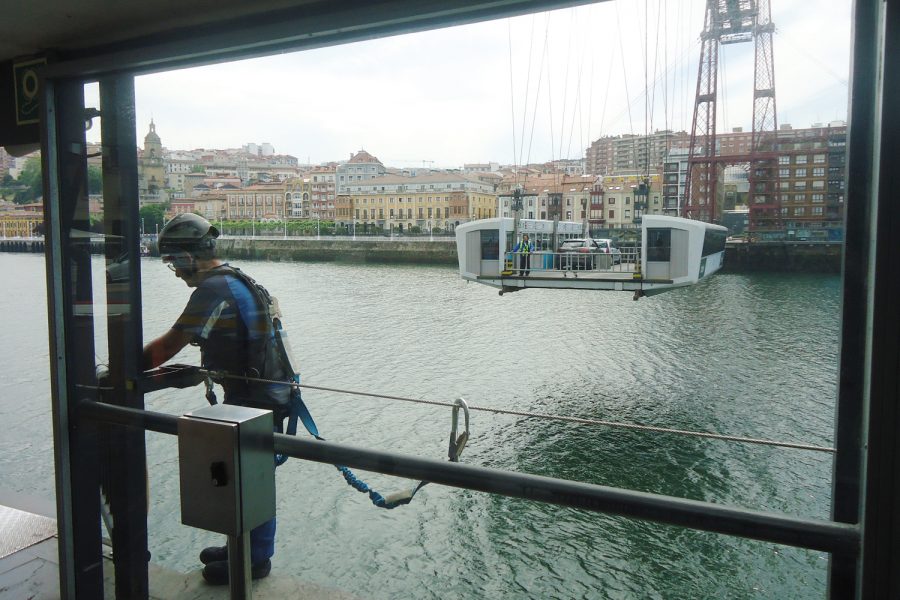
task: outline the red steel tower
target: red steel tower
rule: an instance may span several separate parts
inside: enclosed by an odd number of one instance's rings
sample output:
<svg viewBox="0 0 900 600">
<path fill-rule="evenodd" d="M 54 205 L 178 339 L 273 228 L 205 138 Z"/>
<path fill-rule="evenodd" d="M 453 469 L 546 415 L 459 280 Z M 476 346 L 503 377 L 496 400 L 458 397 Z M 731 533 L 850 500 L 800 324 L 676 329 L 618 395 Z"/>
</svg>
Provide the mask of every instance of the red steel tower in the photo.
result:
<svg viewBox="0 0 900 600">
<path fill-rule="evenodd" d="M 683 216 L 710 222 L 718 221 L 721 217 L 717 201 L 718 173 L 725 164 L 749 164 L 748 177 L 749 181 L 750 229 L 759 233 L 780 230 L 780 201 L 777 191 L 777 124 L 774 77 L 773 32 L 769 0 L 707 0 L 704 30 L 701 37 L 701 51 L 694 108 Z M 755 43 L 753 118 L 752 144 L 749 154 L 721 155 L 717 153 L 716 136 L 716 117 L 718 58 L 721 45 L 749 42 Z"/>
</svg>

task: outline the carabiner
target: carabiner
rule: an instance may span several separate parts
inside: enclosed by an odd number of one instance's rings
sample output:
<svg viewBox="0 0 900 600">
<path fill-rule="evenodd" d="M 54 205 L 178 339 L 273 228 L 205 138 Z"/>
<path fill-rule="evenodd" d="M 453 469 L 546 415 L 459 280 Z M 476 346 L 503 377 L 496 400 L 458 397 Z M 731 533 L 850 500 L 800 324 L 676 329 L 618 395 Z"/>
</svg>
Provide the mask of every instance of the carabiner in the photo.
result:
<svg viewBox="0 0 900 600">
<path fill-rule="evenodd" d="M 469 437 L 469 409 L 467 404 L 464 399 L 460 397 L 454 403 L 452 410 L 452 426 L 450 436 L 448 454 L 449 460 L 453 462 L 458 462 Z M 465 431 L 457 437 L 459 408 L 463 409 L 464 415 Z"/>
</svg>

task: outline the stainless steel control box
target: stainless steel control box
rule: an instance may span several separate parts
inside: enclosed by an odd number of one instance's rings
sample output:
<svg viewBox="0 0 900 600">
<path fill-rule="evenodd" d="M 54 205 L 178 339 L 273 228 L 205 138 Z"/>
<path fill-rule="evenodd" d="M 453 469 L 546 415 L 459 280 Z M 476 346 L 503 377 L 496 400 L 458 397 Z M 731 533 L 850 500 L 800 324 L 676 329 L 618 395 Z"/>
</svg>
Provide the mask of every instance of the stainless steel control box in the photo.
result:
<svg viewBox="0 0 900 600">
<path fill-rule="evenodd" d="M 271 411 L 220 404 L 207 407 L 186 414 L 178 419 L 178 437 L 182 524 L 237 537 L 275 516 L 275 474 L 273 439 L 273 417 Z"/>
</svg>

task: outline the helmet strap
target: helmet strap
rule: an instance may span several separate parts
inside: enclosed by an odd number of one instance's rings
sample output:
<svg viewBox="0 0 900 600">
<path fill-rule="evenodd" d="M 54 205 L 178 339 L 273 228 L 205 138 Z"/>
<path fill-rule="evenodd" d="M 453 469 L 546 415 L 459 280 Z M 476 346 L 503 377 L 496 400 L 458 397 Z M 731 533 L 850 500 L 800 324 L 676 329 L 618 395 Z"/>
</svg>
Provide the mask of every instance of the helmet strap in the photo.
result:
<svg viewBox="0 0 900 600">
<path fill-rule="evenodd" d="M 190 262 L 188 266 L 184 268 L 188 275 L 192 277 L 196 276 L 198 271 L 196 258 L 190 254 Z"/>
</svg>

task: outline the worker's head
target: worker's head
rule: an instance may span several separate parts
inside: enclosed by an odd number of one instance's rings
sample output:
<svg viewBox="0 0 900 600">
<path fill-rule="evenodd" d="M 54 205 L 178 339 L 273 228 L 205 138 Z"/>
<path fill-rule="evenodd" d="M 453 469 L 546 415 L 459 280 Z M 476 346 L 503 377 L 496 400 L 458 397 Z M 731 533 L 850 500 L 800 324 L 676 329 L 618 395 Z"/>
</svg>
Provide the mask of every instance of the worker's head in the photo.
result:
<svg viewBox="0 0 900 600">
<path fill-rule="evenodd" d="M 523 234 L 523 240 L 528 242 L 529 238 L 528 234 Z"/>
<path fill-rule="evenodd" d="M 196 285 L 194 279 L 198 272 L 198 264 L 215 258 L 215 240 L 219 235 L 219 231 L 204 218 L 196 214 L 190 213 L 182 213 L 170 220 L 159 234 L 158 243 L 159 252 L 164 262 L 168 264 L 178 277 L 183 279 L 189 286 Z"/>
</svg>

